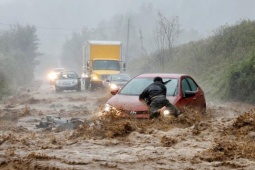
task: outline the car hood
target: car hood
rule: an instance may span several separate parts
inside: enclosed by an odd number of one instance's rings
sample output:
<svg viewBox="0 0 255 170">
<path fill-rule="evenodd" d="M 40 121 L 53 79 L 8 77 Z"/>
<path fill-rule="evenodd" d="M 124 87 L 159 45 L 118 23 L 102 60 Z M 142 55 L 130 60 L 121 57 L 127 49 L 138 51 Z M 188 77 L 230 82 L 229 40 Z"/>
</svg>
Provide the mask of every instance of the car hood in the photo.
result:
<svg viewBox="0 0 255 170">
<path fill-rule="evenodd" d="M 148 106 L 144 103 L 140 101 L 139 100 L 139 96 L 134 96 L 124 95 L 116 94 L 116 95 L 109 99 L 107 103 L 108 104 L 118 109 L 120 109 L 128 111 L 146 111 L 148 110 Z M 168 97 L 168 99 L 172 104 L 175 98 L 175 97 Z"/>
<path fill-rule="evenodd" d="M 62 83 L 63 82 L 72 82 L 77 79 L 58 79 L 58 81 Z"/>
</svg>

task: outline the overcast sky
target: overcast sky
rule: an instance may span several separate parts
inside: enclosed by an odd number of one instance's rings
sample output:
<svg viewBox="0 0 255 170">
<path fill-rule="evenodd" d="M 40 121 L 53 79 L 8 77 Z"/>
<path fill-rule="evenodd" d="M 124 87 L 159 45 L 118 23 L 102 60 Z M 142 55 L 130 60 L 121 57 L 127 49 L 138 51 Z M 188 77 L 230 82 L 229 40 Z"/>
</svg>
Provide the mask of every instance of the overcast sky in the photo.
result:
<svg viewBox="0 0 255 170">
<path fill-rule="evenodd" d="M 151 3 L 154 8 L 159 10 L 166 16 L 179 16 L 180 20 L 181 28 L 187 30 L 194 29 L 203 34 L 207 34 L 221 25 L 228 24 L 234 24 L 242 19 L 246 19 L 255 20 L 255 0 L 0 0 L 0 29 L 5 29 L 9 27 L 9 25 L 16 24 L 26 25 L 27 24 L 36 26 L 38 31 L 39 38 L 41 41 L 41 51 L 44 52 L 49 49 L 51 49 L 52 53 L 60 51 L 61 44 L 65 39 L 67 37 L 71 35 L 73 31 L 79 31 L 84 27 L 92 28 L 97 26 L 97 24 L 103 20 L 108 21 L 114 14 L 124 14 L 128 12 L 139 12 L 139 10 L 144 3 Z"/>
</svg>

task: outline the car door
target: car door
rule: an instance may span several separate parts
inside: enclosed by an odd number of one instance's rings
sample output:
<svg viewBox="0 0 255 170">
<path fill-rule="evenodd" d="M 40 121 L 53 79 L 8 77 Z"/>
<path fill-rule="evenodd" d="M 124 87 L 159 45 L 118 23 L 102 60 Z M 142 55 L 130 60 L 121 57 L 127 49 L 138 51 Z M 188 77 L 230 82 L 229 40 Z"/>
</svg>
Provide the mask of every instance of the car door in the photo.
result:
<svg viewBox="0 0 255 170">
<path fill-rule="evenodd" d="M 197 85 L 191 77 L 182 77 L 181 82 L 181 95 L 182 95 L 180 103 L 181 103 L 182 107 L 198 107 L 200 104 L 200 97 L 199 90 Z M 195 93 L 194 95 L 190 96 L 188 96 L 185 92 Z"/>
<path fill-rule="evenodd" d="M 191 77 L 187 77 L 186 79 L 188 82 L 191 88 L 191 90 L 196 92 L 194 97 L 192 97 L 194 102 L 194 106 L 198 108 L 203 108 L 205 102 L 204 99 L 204 94 L 202 90 L 201 90 L 197 84 Z"/>
</svg>

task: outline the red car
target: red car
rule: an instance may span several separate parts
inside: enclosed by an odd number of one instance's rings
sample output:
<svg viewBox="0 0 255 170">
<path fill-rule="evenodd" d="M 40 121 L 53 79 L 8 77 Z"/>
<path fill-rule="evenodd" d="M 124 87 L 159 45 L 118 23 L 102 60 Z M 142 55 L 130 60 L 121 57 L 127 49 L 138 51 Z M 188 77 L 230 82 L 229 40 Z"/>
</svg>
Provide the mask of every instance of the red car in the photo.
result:
<svg viewBox="0 0 255 170">
<path fill-rule="evenodd" d="M 158 76 L 162 77 L 164 82 L 170 79 L 172 80 L 166 84 L 167 90 L 167 97 L 170 102 L 174 105 L 181 111 L 186 107 L 191 107 L 197 110 L 202 113 L 204 113 L 206 109 L 206 102 L 204 93 L 200 86 L 199 86 L 191 76 L 184 74 L 178 74 L 156 73 L 151 74 L 141 74 L 133 78 L 121 89 L 116 89 L 111 91 L 112 96 L 107 102 L 105 106 L 105 111 L 106 113 L 113 109 L 121 110 L 121 113 L 125 115 L 130 114 L 134 115 L 139 118 L 139 117 L 144 118 L 149 118 L 148 109 L 147 105 L 139 100 L 139 96 L 146 87 L 152 83 L 154 78 Z"/>
</svg>

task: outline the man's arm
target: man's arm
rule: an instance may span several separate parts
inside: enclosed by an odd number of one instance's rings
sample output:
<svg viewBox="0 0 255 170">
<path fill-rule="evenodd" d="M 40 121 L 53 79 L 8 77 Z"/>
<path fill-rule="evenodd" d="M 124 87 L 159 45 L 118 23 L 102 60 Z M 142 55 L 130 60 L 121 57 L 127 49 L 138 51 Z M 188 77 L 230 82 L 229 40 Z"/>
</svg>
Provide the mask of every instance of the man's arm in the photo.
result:
<svg viewBox="0 0 255 170">
<path fill-rule="evenodd" d="M 148 88 L 149 87 L 145 88 L 143 92 L 139 95 L 139 100 L 143 100 L 142 101 L 146 99 L 147 97 L 148 99 Z"/>
<path fill-rule="evenodd" d="M 143 91 L 139 96 L 139 100 L 144 100 L 145 98 L 145 92 Z"/>
</svg>

